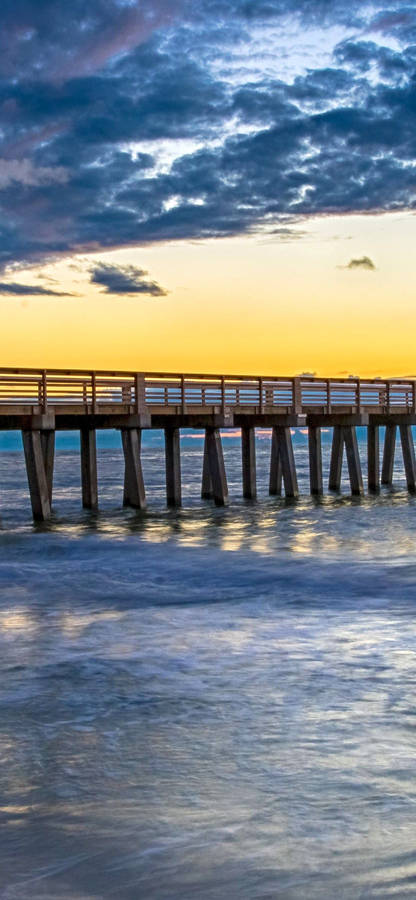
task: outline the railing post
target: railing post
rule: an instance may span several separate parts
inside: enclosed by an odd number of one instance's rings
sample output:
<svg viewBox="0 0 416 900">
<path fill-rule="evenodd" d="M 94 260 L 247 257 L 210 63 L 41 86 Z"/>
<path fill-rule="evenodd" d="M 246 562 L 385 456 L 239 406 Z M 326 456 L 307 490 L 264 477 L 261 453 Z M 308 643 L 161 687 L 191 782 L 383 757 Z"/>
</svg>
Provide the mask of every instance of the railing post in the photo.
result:
<svg viewBox="0 0 416 900">
<path fill-rule="evenodd" d="M 356 387 L 356 410 L 358 414 L 361 412 L 361 387 L 360 380 L 358 377 Z"/>
<path fill-rule="evenodd" d="M 181 374 L 181 405 L 182 415 L 184 415 L 186 411 L 185 394 L 185 376 Z"/>
<path fill-rule="evenodd" d="M 390 408 L 390 382 L 386 380 L 386 411 L 389 412 Z"/>
<path fill-rule="evenodd" d="M 411 408 L 413 413 L 416 413 L 416 381 L 412 381 L 412 401 Z"/>
<path fill-rule="evenodd" d="M 330 379 L 326 379 L 326 386 L 327 404 L 326 402 L 327 410 L 327 414 L 331 414 L 331 383 Z"/>
<path fill-rule="evenodd" d="M 134 382 L 135 380 L 135 410 L 137 414 L 144 412 L 146 407 L 146 397 L 145 380 L 144 376 L 136 372 Z"/>
<path fill-rule="evenodd" d="M 301 377 L 294 377 L 292 380 L 292 385 L 293 413 L 298 414 L 302 414 L 302 394 Z"/>
<path fill-rule="evenodd" d="M 222 414 L 224 417 L 225 413 L 225 378 L 223 375 L 221 378 L 221 408 Z"/>
<path fill-rule="evenodd" d="M 263 412 L 263 380 L 261 377 L 258 379 L 259 383 L 259 411 L 261 415 Z"/>
<path fill-rule="evenodd" d="M 42 373 L 42 411 L 45 415 L 47 412 L 47 374 L 46 370 L 43 370 Z"/>
<path fill-rule="evenodd" d="M 92 371 L 91 375 L 91 379 L 92 401 L 92 415 L 96 414 L 97 410 L 96 384 L 96 373 Z"/>
</svg>

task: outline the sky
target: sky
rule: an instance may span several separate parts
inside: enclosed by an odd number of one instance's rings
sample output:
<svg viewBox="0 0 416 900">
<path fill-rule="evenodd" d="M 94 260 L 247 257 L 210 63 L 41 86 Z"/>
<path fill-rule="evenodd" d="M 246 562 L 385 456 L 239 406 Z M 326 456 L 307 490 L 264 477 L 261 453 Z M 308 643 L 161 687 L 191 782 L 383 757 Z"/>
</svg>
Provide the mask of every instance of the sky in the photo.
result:
<svg viewBox="0 0 416 900">
<path fill-rule="evenodd" d="M 415 335 L 416 69 L 416 4 L 393 0 L 203 0 L 2 0 L 0 15 L 0 365 L 242 374 L 407 375 L 416 374 Z"/>
</svg>

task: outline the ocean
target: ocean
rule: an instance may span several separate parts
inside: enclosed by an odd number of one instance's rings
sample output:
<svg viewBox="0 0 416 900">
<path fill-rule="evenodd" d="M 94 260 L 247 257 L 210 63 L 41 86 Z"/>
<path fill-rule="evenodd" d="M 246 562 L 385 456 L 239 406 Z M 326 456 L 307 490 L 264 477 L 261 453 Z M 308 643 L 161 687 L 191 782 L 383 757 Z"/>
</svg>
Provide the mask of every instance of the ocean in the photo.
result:
<svg viewBox="0 0 416 900">
<path fill-rule="evenodd" d="M 351 498 L 344 471 L 343 493 L 316 500 L 308 495 L 307 437 L 298 431 L 294 438 L 301 496 L 297 501 L 267 496 L 270 435 L 259 432 L 257 446 L 259 496 L 256 502 L 242 500 L 239 437 L 223 437 L 231 503 L 224 510 L 200 499 L 202 435 L 182 435 L 183 509 L 166 510 L 162 434 L 155 432 L 144 436 L 143 461 L 149 508 L 144 512 L 122 509 L 123 464 L 119 435 L 99 433 L 99 514 L 81 510 L 79 449 L 74 435 L 58 435 L 53 521 L 33 526 L 19 436 L 0 436 L 0 899 L 5 900 L 235 900 L 359 900 L 416 897 L 416 498 L 408 494 L 398 446 L 394 490 L 383 488 L 377 497 Z M 328 472 L 330 432 L 323 434 L 324 466 Z M 365 460 L 365 431 L 359 432 L 360 453 Z"/>
</svg>

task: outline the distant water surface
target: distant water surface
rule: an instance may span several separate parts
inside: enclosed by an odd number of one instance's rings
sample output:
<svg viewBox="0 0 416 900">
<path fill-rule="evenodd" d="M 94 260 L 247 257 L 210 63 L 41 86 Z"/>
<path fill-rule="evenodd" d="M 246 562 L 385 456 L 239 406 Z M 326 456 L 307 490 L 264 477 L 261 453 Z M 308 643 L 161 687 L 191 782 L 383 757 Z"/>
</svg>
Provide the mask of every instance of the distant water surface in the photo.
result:
<svg viewBox="0 0 416 900">
<path fill-rule="evenodd" d="M 92 514 L 80 510 L 79 453 L 73 436 L 59 436 L 52 524 L 32 526 L 22 454 L 15 436 L 2 436 L 0 444 L 0 897 L 4 900 L 124 900 L 273 900 L 416 897 L 416 499 L 407 494 L 399 447 L 394 488 L 374 498 L 350 498 L 345 480 L 342 494 L 317 501 L 307 496 L 307 436 L 294 436 L 302 498 L 297 502 L 267 497 L 269 436 L 261 433 L 257 442 L 259 501 L 242 501 L 240 447 L 237 437 L 224 439 L 231 505 L 223 511 L 199 499 L 203 441 L 196 435 L 183 438 L 184 507 L 179 512 L 165 509 L 161 434 L 145 438 L 144 466 L 149 508 L 144 514 L 122 509 L 122 457 L 117 435 L 99 435 L 100 513 Z M 327 469 L 330 434 L 324 434 L 324 461 Z M 364 433 L 359 447 L 365 459 Z"/>
</svg>

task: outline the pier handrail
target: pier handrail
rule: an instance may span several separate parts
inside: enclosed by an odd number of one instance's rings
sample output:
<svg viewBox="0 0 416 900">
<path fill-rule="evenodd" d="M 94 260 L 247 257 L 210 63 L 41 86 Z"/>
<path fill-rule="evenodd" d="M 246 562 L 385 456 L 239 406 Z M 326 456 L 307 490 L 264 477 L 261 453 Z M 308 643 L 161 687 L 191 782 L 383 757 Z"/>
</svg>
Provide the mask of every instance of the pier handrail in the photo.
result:
<svg viewBox="0 0 416 900">
<path fill-rule="evenodd" d="M 123 370 L 45 369 L 0 367 L 0 408 L 28 407 L 43 412 L 50 408 L 83 407 L 87 412 L 97 413 L 105 407 L 130 408 L 135 411 L 151 408 L 158 409 L 176 407 L 183 413 L 190 408 L 215 408 L 224 413 L 228 409 L 249 409 L 261 414 L 275 411 L 298 414 L 315 412 L 326 414 L 339 410 L 356 413 L 368 411 L 387 413 L 394 410 L 416 414 L 416 380 L 412 378 L 366 379 L 347 377 L 322 378 L 314 376 L 286 376 L 152 372 Z"/>
</svg>

